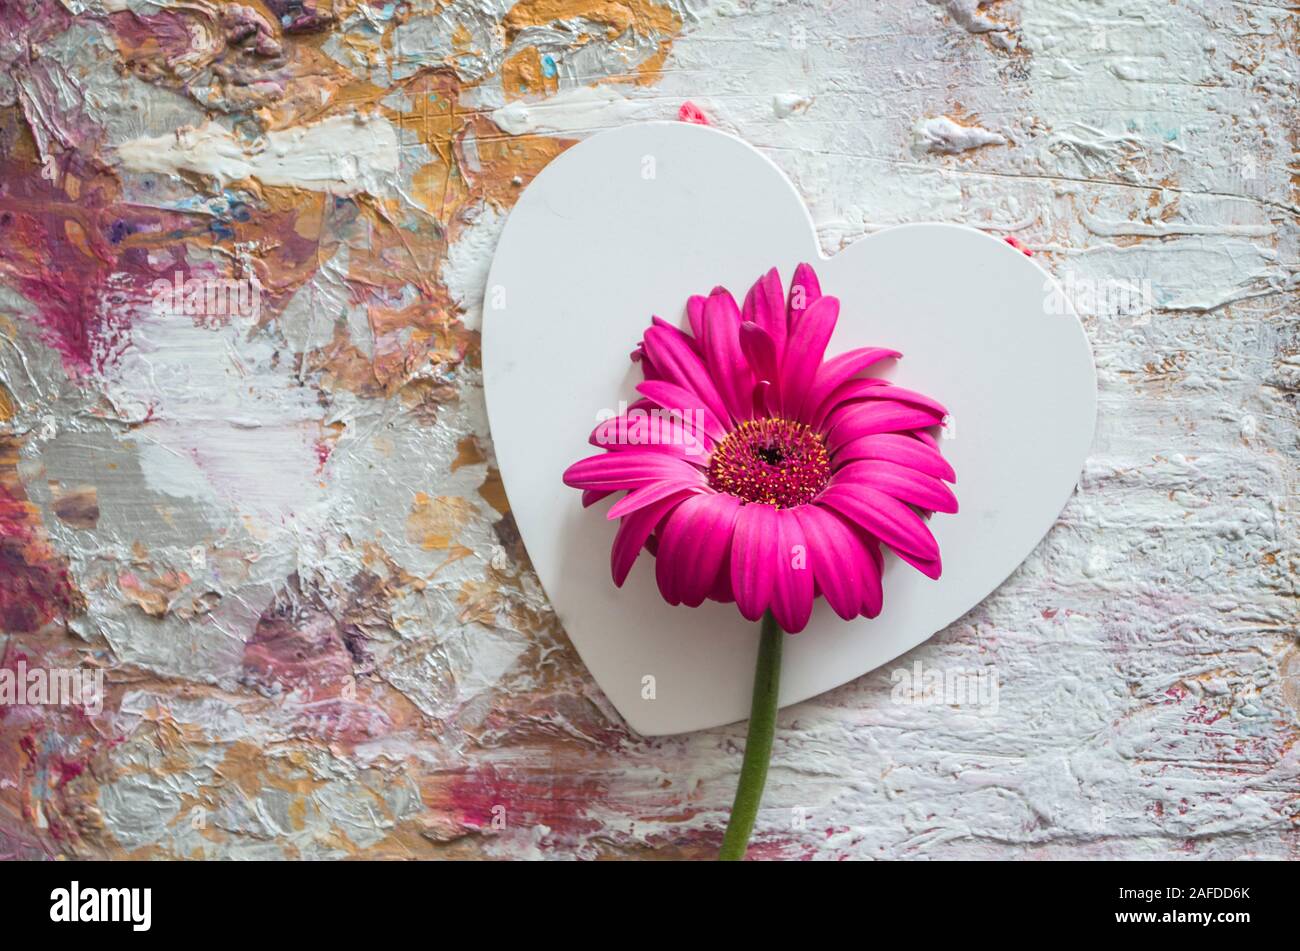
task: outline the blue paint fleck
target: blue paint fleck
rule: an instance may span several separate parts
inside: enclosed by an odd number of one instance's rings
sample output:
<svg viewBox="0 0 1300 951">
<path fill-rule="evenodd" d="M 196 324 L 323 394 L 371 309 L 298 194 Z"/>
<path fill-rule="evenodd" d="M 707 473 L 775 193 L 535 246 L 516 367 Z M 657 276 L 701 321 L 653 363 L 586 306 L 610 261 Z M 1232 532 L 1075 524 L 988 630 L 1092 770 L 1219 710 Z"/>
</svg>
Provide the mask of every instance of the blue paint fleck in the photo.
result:
<svg viewBox="0 0 1300 951">
<path fill-rule="evenodd" d="M 553 57 L 549 55 L 545 55 L 542 59 L 542 69 L 543 73 L 546 78 L 553 78 L 559 73 Z"/>
</svg>

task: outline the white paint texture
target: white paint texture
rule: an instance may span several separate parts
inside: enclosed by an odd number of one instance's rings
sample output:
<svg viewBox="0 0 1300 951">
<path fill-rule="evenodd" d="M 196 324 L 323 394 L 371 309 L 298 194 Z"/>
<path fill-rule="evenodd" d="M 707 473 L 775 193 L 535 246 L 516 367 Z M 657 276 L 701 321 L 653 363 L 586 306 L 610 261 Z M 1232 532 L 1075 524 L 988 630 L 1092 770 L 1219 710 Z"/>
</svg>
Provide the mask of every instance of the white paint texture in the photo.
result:
<svg viewBox="0 0 1300 951">
<path fill-rule="evenodd" d="M 885 226 L 923 219 L 960 222 L 1018 238 L 1063 280 L 1092 294 L 1082 311 L 1101 377 L 1098 435 L 1078 493 L 1039 549 L 991 598 L 896 666 L 997 671 L 998 710 L 892 703 L 891 667 L 783 713 L 755 842 L 758 855 L 824 858 L 1300 858 L 1300 652 L 1296 640 L 1299 200 L 1293 178 L 1299 92 L 1294 9 L 1228 0 L 1065 0 L 689 3 L 662 70 L 651 82 L 586 86 L 630 74 L 654 52 L 654 40 L 579 21 L 505 32 L 506 3 L 453 3 L 403 22 L 390 45 L 369 42 L 391 26 L 382 7 L 358 8 L 323 52 L 383 89 L 450 55 L 461 78 L 492 77 L 507 55 L 531 44 L 558 57 L 558 95 L 508 102 L 495 78 L 468 92 L 462 105 L 495 116 L 506 133 L 581 134 L 634 118 L 669 118 L 686 99 L 767 153 L 803 192 L 827 250 Z M 479 491 L 490 471 L 490 443 L 473 366 L 420 368 L 413 380 L 460 391 L 431 417 L 405 393 L 366 400 L 323 384 L 319 406 L 304 397 L 302 352 L 323 347 L 338 326 L 361 351 L 390 345 L 350 300 L 338 270 L 369 238 L 359 221 L 336 224 L 343 250 L 314 274 L 278 323 L 259 332 L 146 327 L 123 392 L 157 396 L 163 421 L 153 425 L 64 379 L 57 359 L 23 323 L 31 305 L 0 287 L 0 377 L 20 404 L 23 483 L 89 603 L 73 625 L 78 650 L 113 664 L 113 746 L 100 773 L 79 778 L 91 831 L 69 853 L 231 857 L 711 855 L 732 797 L 744 726 L 649 742 L 628 734 L 578 665 L 500 518 Z M 410 204 L 394 184 L 393 128 L 377 119 L 332 136 L 313 126 L 252 152 L 212 125 L 175 137 L 173 92 L 134 83 L 145 109 L 117 158 L 135 168 L 383 195 Z M 247 681 L 243 645 L 296 572 L 293 624 L 319 636 L 339 662 L 284 693 Z M 437 269 L 470 313 L 498 215 L 485 211 Z M 195 379 L 252 387 L 236 413 L 220 398 L 206 411 L 173 382 L 205 332 L 210 363 Z M 451 547 L 426 547 L 406 524 L 418 492 L 464 511 Z M 188 573 L 164 617 L 147 616 L 122 591 L 123 574 Z M 51 485 L 98 485 L 100 526 L 81 532 L 56 518 Z M 190 470 L 182 460 L 192 428 L 203 428 L 251 488 L 232 496 L 222 468 Z M 914 150 L 917 128 L 957 144 L 943 120 L 1003 136 L 1005 145 Z M 344 422 L 322 471 L 303 477 L 305 433 Z M 4 843 L 12 854 L 45 855 L 39 821 L 6 820 Z M 1150 288 L 1146 310 L 1112 290 L 1133 283 Z M 469 435 L 489 454 L 451 469 Z M 348 662 L 346 632 L 359 633 L 366 650 Z M 36 813 L 54 812 L 59 792 L 45 792 Z M 472 38 L 458 55 L 452 38 L 461 23 Z M 505 802 L 506 823 L 491 827 L 491 806 Z M 288 481 L 302 492 L 290 519 Z"/>
<path fill-rule="evenodd" d="M 990 145 L 1005 145 L 1007 141 L 1004 136 L 977 126 L 962 125 L 945 116 L 919 120 L 914 129 L 914 148 L 919 152 L 928 152 L 942 154 L 953 154 Z"/>
<path fill-rule="evenodd" d="M 295 187 L 346 195 L 362 193 L 384 195 L 396 192 L 400 145 L 398 130 L 382 116 L 335 116 L 312 125 L 267 133 L 261 142 L 242 143 L 227 129 L 210 120 L 197 127 L 185 127 L 170 133 L 123 142 L 116 149 L 117 158 L 130 172 L 189 173 L 212 177 L 221 185 L 252 178 L 268 185 Z"/>
<path fill-rule="evenodd" d="M 543 132 L 588 133 L 607 126 L 654 118 L 656 110 L 653 103 L 645 103 L 626 96 L 616 88 L 604 87 L 578 86 L 537 102 L 516 101 L 493 111 L 492 120 L 503 130 L 513 135 Z"/>
</svg>

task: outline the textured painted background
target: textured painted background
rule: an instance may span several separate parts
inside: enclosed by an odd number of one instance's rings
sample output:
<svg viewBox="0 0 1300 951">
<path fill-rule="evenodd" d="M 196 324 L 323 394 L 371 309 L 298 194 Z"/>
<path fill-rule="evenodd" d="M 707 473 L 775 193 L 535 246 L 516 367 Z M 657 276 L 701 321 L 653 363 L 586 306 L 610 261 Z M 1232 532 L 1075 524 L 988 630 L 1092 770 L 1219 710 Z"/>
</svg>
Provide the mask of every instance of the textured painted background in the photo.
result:
<svg viewBox="0 0 1300 951">
<path fill-rule="evenodd" d="M 710 3 L 676 0 L 464 0 L 393 3 L 316 0 L 0 0 L 0 658 L 4 666 L 103 668 L 110 692 L 98 716 L 59 706 L 0 706 L 0 857 L 692 857 L 713 853 L 733 788 L 744 726 L 651 742 L 629 734 L 581 667 L 529 570 L 492 459 L 477 365 L 481 289 L 499 226 L 523 184 L 575 138 L 622 122 L 696 113 L 764 149 L 801 188 L 829 251 L 883 226 L 920 219 L 965 222 L 1018 240 L 1074 289 L 1145 288 L 1141 307 L 1100 292 L 1079 297 L 1101 376 L 1100 429 L 1078 493 L 1041 547 L 987 603 L 896 664 L 783 714 L 755 852 L 769 857 L 1300 857 L 1300 654 L 1296 643 L 1299 134 L 1296 7 L 1224 0 L 862 0 Z M 995 671 L 997 708 L 893 702 L 891 670 Z M 258 313 L 158 313 L 151 284 L 180 280 L 258 282 Z"/>
</svg>

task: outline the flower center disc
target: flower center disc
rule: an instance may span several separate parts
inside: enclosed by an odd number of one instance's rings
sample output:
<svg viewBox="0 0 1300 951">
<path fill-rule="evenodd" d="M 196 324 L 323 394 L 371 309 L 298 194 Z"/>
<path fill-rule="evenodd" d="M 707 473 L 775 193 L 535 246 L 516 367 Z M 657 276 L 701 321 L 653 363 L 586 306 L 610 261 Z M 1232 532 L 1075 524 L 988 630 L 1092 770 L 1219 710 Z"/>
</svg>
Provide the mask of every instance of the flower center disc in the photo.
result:
<svg viewBox="0 0 1300 951">
<path fill-rule="evenodd" d="M 793 507 L 810 502 L 828 482 L 831 472 L 829 456 L 821 436 L 802 423 L 776 418 L 746 421 L 726 436 L 714 451 L 710 460 L 708 478 L 711 487 L 750 502 L 771 504 L 779 508 Z"/>
</svg>

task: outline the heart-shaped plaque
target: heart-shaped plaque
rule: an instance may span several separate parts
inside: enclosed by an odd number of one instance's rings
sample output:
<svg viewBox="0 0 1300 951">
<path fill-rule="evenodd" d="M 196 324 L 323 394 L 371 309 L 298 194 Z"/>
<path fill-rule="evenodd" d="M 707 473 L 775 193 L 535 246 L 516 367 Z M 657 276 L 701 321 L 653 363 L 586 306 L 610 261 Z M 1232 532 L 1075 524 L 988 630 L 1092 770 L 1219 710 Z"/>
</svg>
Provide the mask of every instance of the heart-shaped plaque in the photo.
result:
<svg viewBox="0 0 1300 951">
<path fill-rule="evenodd" d="M 855 347 L 882 346 L 905 354 L 880 375 L 941 400 L 952 411 L 941 445 L 956 471 L 960 513 L 935 517 L 929 522 L 943 554 L 943 577 L 933 582 L 888 553 L 884 575 L 884 609 L 878 618 L 844 622 L 819 600 L 808 628 L 786 640 L 779 702 L 792 704 L 852 680 L 918 645 L 977 605 L 1026 558 L 1050 528 L 1072 492 L 1093 436 L 1097 382 L 1087 338 L 1069 303 L 1046 272 L 1015 248 L 971 228 L 919 223 L 875 233 L 827 259 L 821 255 L 811 218 L 790 181 L 765 157 L 735 137 L 690 123 L 648 123 L 597 134 L 561 154 L 525 190 L 505 225 L 489 275 L 483 329 L 484 378 L 491 431 L 511 508 L 538 576 L 568 634 L 597 682 L 634 730 L 651 735 L 697 730 L 747 717 L 760 632 L 731 605 L 706 602 L 701 608 L 669 607 L 656 590 L 652 556 L 643 552 L 622 590 L 611 581 L 609 552 L 617 524 L 600 517 L 612 499 L 586 510 L 560 477 L 569 464 L 598 451 L 586 439 L 600 418 L 635 400 L 640 372 L 628 358 L 654 313 L 685 326 L 684 301 L 721 284 L 739 295 L 774 264 L 785 281 L 801 260 L 815 265 L 823 291 L 841 299 L 840 317 L 826 357 Z"/>
</svg>

